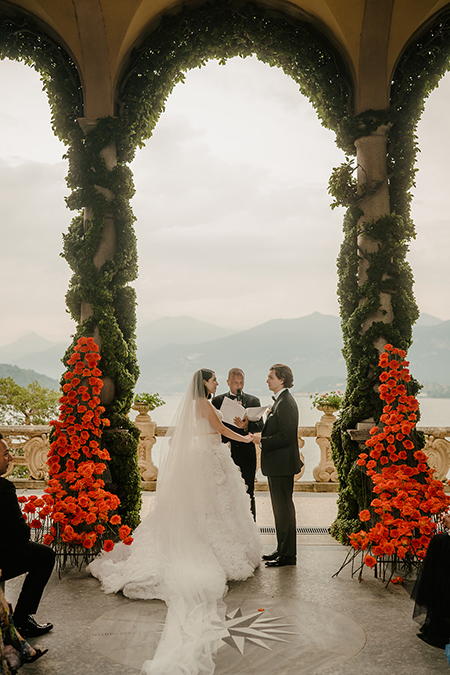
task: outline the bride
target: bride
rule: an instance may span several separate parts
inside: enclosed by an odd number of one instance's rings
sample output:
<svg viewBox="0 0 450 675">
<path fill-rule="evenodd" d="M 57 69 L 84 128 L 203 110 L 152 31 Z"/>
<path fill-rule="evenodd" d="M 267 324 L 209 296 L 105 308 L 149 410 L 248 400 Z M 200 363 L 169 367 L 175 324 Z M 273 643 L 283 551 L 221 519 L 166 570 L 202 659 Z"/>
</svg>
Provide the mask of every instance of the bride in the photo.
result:
<svg viewBox="0 0 450 675">
<path fill-rule="evenodd" d="M 122 591 L 125 596 L 135 599 L 159 598 L 166 602 L 168 610 L 163 632 L 153 659 L 145 662 L 141 673 L 147 675 L 205 675 L 214 673 L 214 655 L 226 633 L 223 629 L 225 605 L 222 599 L 227 590 L 226 580 L 242 580 L 248 578 L 260 562 L 261 546 L 258 531 L 251 514 L 244 481 L 232 459 L 227 445 L 222 444 L 220 435 L 242 442 L 251 443 L 251 437 L 238 435 L 222 424 L 221 415 L 207 399 L 216 392 L 218 384 L 214 371 L 203 369 L 195 373 L 162 444 L 159 475 L 154 507 L 135 531 L 131 547 L 118 543 L 110 553 L 103 552 L 90 564 L 89 571 L 101 581 L 106 593 Z"/>
</svg>

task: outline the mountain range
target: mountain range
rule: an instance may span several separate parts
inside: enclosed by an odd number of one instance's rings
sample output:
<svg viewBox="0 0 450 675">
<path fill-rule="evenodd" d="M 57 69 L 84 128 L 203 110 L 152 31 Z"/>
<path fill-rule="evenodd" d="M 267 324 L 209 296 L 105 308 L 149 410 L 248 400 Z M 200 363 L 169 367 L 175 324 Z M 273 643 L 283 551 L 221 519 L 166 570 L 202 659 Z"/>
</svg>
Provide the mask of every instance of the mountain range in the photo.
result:
<svg viewBox="0 0 450 675">
<path fill-rule="evenodd" d="M 59 389 L 59 382 L 55 379 L 54 379 L 30 369 L 22 369 L 17 366 L 6 364 L 0 364 L 0 378 L 4 378 L 11 377 L 19 386 L 26 387 L 33 382 L 36 381 L 45 388 L 57 390 Z"/>
<path fill-rule="evenodd" d="M 220 388 L 224 390 L 227 372 L 231 366 L 242 367 L 246 374 L 246 389 L 257 394 L 266 393 L 266 379 L 269 366 L 277 362 L 287 363 L 293 368 L 295 379 L 293 391 L 299 393 L 345 388 L 346 368 L 342 353 L 342 340 L 339 317 L 315 313 L 301 318 L 272 320 L 245 331 L 236 331 L 186 317 L 165 317 L 137 329 L 138 354 L 141 374 L 136 388 L 138 392 L 156 392 L 167 395 L 184 392 L 192 372 L 202 367 L 215 369 L 220 383 Z M 431 397 L 450 388 L 450 322 L 423 313 L 414 327 L 414 342 L 408 354 L 412 374 L 429 389 Z M 60 360 L 67 346 L 64 342 L 51 342 L 32 332 L 14 342 L 0 347 L 0 363 L 42 373 L 58 381 L 63 370 Z"/>
</svg>

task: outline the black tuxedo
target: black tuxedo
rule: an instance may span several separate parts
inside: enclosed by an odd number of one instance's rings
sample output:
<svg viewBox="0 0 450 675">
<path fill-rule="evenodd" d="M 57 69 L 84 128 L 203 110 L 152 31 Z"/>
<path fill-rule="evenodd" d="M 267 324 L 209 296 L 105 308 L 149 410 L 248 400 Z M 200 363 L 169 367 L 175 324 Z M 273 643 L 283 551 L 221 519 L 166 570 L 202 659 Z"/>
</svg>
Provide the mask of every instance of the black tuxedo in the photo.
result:
<svg viewBox="0 0 450 675">
<path fill-rule="evenodd" d="M 43 591 L 52 572 L 55 560 L 55 552 L 48 546 L 30 541 L 30 529 L 24 519 L 17 499 L 15 487 L 11 481 L 0 477 L 0 568 L 2 572 L 1 580 L 7 580 L 27 573 L 15 610 L 14 616 L 19 620 L 36 613 Z"/>
<path fill-rule="evenodd" d="M 277 536 L 277 551 L 280 556 L 296 556 L 296 526 L 295 509 L 292 498 L 294 479 L 294 475 L 299 472 L 303 464 L 300 458 L 298 442 L 298 425 L 299 417 L 297 403 L 286 388 L 280 393 L 267 418 L 261 434 L 261 472 L 268 477 L 269 486 Z"/>
<path fill-rule="evenodd" d="M 254 489 L 256 469 L 256 449 L 254 443 L 246 443 L 234 441 L 222 436 L 222 442 L 226 443 L 230 443 L 230 448 L 232 459 L 239 468 L 246 484 L 251 504 L 251 510 L 256 520 L 256 514 L 254 494 Z M 255 422 L 248 421 L 248 431 L 228 424 L 224 424 L 233 431 L 238 434 L 244 436 L 248 433 L 256 433 L 262 430 L 263 424 L 262 420 Z M 261 405 L 259 399 L 252 395 L 242 392 L 241 398 L 244 408 L 257 407 Z M 212 399 L 212 404 L 219 410 L 225 397 L 232 398 L 236 398 L 228 392 L 217 396 Z"/>
</svg>

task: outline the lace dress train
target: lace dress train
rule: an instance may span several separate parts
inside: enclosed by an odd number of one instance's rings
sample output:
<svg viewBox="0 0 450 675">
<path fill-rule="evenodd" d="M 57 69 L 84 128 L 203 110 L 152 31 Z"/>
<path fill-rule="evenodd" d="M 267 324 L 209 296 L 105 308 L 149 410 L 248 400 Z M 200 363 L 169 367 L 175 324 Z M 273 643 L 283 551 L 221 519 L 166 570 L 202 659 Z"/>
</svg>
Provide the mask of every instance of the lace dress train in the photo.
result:
<svg viewBox="0 0 450 675">
<path fill-rule="evenodd" d="M 154 508 L 133 534 L 134 540 L 130 547 L 120 543 L 109 553 L 104 552 L 90 564 L 90 572 L 101 581 L 103 590 L 108 593 L 122 591 L 125 596 L 135 599 L 163 599 L 169 607 L 164 629 L 153 660 L 144 662 L 142 673 L 149 675 L 192 675 L 214 673 L 214 656 L 223 635 L 222 623 L 225 617 L 225 606 L 222 599 L 227 589 L 226 580 L 242 580 L 250 577 L 260 561 L 261 547 L 259 534 L 250 511 L 250 505 L 244 482 L 230 455 L 229 447 L 223 444 L 207 420 L 203 418 L 196 421 L 196 432 L 190 452 L 179 452 L 169 460 L 158 482 Z"/>
</svg>

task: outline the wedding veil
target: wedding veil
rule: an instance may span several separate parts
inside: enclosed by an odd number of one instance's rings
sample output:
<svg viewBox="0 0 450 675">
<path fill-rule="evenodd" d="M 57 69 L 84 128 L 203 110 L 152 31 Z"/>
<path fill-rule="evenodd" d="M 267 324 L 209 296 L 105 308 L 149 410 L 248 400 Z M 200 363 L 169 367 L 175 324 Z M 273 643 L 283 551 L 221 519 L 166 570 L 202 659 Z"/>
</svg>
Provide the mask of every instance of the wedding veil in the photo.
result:
<svg viewBox="0 0 450 675">
<path fill-rule="evenodd" d="M 202 411 L 207 404 L 202 371 L 196 371 L 162 443 L 160 465 L 154 508 L 134 532 L 134 541 L 129 548 L 119 543 L 110 554 L 101 554 L 90 566 L 91 573 L 101 579 L 105 592 L 122 591 L 129 598 L 160 598 L 166 602 L 168 610 L 163 632 L 153 659 L 143 663 L 142 675 L 208 675 L 214 672 L 214 654 L 224 633 L 222 626 L 225 615 L 225 605 L 222 599 L 226 591 L 226 574 L 213 552 L 205 534 L 208 526 L 208 505 L 214 503 L 214 482 L 210 473 L 211 445 L 214 437 Z"/>
<path fill-rule="evenodd" d="M 156 510 L 154 521 L 156 553 L 162 564 L 161 585 L 162 595 L 168 607 L 165 627 L 153 661 L 144 663 L 143 672 L 149 675 L 183 675 L 214 672 L 213 657 L 223 632 L 220 626 L 225 616 L 225 607 L 222 598 L 226 591 L 226 576 L 205 537 L 207 513 L 214 487 L 205 458 L 210 450 L 205 444 L 211 443 L 211 435 L 202 433 L 204 419 L 201 414 L 206 399 L 202 370 L 195 373 L 162 444 Z"/>
</svg>

